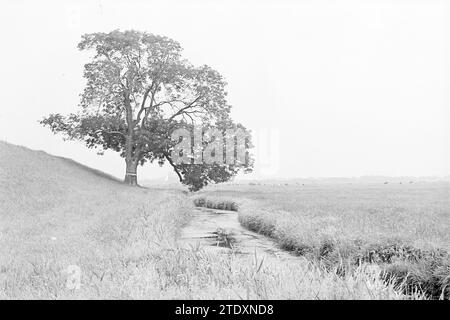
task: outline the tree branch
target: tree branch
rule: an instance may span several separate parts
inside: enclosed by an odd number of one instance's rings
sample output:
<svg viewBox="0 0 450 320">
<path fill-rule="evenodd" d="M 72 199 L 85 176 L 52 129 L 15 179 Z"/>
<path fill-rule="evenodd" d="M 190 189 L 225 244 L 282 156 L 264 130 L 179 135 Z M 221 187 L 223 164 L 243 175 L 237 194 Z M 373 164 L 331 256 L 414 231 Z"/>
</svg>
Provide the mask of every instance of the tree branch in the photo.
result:
<svg viewBox="0 0 450 320">
<path fill-rule="evenodd" d="M 203 96 L 198 96 L 197 98 L 186 106 L 182 108 L 179 110 L 168 119 L 169 121 L 173 120 L 176 116 L 183 114 L 187 109 L 194 107 L 195 103 Z"/>
<path fill-rule="evenodd" d="M 176 167 L 172 160 L 168 155 L 167 153 L 164 153 L 165 158 L 166 158 L 170 165 L 172 165 L 173 168 L 175 172 L 178 176 L 180 182 L 183 182 L 183 178 L 181 174 L 177 168 Z"/>
<path fill-rule="evenodd" d="M 118 134 L 124 137 L 124 138 L 126 137 L 125 134 L 119 131 L 109 131 L 101 129 L 97 130 L 93 133 L 101 133 L 99 132 L 110 134 Z"/>
</svg>

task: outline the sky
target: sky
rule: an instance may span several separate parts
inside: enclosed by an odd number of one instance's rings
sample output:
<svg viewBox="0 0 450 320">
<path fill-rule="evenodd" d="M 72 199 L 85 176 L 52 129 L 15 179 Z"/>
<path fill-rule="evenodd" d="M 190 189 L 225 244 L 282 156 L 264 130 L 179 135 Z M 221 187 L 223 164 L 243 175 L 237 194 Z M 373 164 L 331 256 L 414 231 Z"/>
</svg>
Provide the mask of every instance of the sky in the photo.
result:
<svg viewBox="0 0 450 320">
<path fill-rule="evenodd" d="M 82 76 L 83 68 L 89 57 L 76 48 L 83 33 L 133 29 L 167 36 L 179 42 L 184 49 L 183 55 L 195 65 L 207 64 L 220 72 L 226 79 L 233 118 L 252 130 L 256 146 L 253 151 L 257 163 L 251 178 L 354 177 L 369 175 L 404 176 L 450 176 L 450 23 L 450 5 L 444 1 L 344 1 L 260 1 L 98 1 L 10 1 L 1 5 L 0 18 L 1 63 L 0 92 L 0 140 L 70 158 L 120 177 L 124 175 L 124 160 L 115 153 L 109 152 L 102 156 L 76 142 L 65 142 L 37 122 L 50 113 L 68 113 L 76 111 L 85 82 Z M 139 168 L 139 179 L 160 179 L 172 174 L 169 167 L 160 168 L 155 164 Z"/>
</svg>

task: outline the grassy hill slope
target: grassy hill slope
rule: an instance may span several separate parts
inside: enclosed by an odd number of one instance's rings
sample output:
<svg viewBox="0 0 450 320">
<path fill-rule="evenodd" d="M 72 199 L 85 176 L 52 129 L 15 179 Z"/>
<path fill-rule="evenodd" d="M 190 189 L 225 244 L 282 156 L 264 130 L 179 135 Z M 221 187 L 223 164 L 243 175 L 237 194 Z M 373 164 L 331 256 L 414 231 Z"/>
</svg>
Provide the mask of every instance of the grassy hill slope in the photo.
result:
<svg viewBox="0 0 450 320">
<path fill-rule="evenodd" d="M 116 193 L 121 187 L 118 181 L 108 175 L 84 166 L 72 160 L 53 156 L 41 151 L 35 151 L 22 147 L 0 142 L 0 187 L 2 191 L 0 200 L 2 204 L 2 212 L 9 214 L 25 213 L 36 214 L 54 208 L 60 208 L 72 200 L 78 201 L 80 197 L 97 198 L 99 192 L 103 195 Z"/>
<path fill-rule="evenodd" d="M 165 241 L 172 241 L 185 216 L 180 213 L 184 199 L 177 193 L 125 186 L 115 179 L 103 173 L 84 166 L 72 160 L 53 156 L 41 151 L 35 151 L 0 141 L 0 298 L 38 298 L 127 296 L 134 294 L 132 288 L 124 293 L 118 288 L 131 278 L 122 265 L 145 254 L 164 230 Z M 90 282 L 83 290 L 67 290 L 68 273 L 74 265 L 80 267 L 84 284 Z M 112 277 L 104 283 L 105 278 Z"/>
</svg>

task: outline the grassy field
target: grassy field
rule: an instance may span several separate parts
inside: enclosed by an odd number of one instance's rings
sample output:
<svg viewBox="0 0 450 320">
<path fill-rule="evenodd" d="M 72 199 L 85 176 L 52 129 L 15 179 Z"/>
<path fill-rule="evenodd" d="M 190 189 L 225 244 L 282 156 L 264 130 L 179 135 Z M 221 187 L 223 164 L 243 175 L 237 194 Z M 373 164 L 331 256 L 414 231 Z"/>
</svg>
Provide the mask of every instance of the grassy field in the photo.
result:
<svg viewBox="0 0 450 320">
<path fill-rule="evenodd" d="M 426 248 L 439 247 L 450 249 L 450 191 L 450 183 L 416 183 L 412 184 L 333 184 L 272 186 L 268 185 L 216 186 L 209 189 L 206 194 L 234 199 L 255 200 L 253 204 L 259 208 L 270 212 L 279 220 L 286 216 L 297 221 L 302 225 L 299 231 L 309 238 L 316 238 L 317 236 L 361 239 L 365 241 L 376 241 L 388 238 L 396 238 L 404 240 L 419 248 Z"/>
<path fill-rule="evenodd" d="M 159 297 L 159 291 L 148 291 L 147 285 L 156 275 L 150 258 L 152 254 L 157 255 L 161 247 L 173 245 L 178 229 L 187 217 L 185 209 L 186 201 L 180 194 L 167 192 L 128 188 L 110 177 L 69 160 L 11 145 L 0 142 L 0 298 L 127 298 L 145 295 Z M 81 269 L 81 288 L 72 290 L 67 284 L 72 265 Z"/>
<path fill-rule="evenodd" d="M 212 255 L 202 248 L 183 249 L 177 241 L 180 230 L 189 220 L 193 205 L 192 197 L 184 194 L 180 190 L 128 187 L 102 173 L 83 166 L 71 160 L 56 157 L 40 152 L 0 142 L 0 299 L 98 299 L 102 298 L 133 299 L 169 299 L 173 298 L 202 299 L 393 299 L 425 298 L 422 294 L 405 295 L 402 285 L 386 278 L 377 264 L 366 262 L 345 275 L 336 267 L 327 266 L 308 258 L 299 258 L 297 263 L 282 263 L 271 257 L 227 255 Z M 244 193 L 237 189 L 227 195 L 253 200 L 251 204 L 269 208 L 264 189 L 258 189 Z M 248 212 L 239 208 L 241 217 Z M 81 275 L 78 288 L 77 275 Z"/>
<path fill-rule="evenodd" d="M 349 265 L 354 266 L 369 262 L 381 266 L 386 273 L 407 284 L 410 289 L 416 287 L 435 297 L 450 297 L 450 261 L 447 253 L 450 249 L 450 183 L 420 182 L 401 184 L 355 184 L 267 185 L 234 185 L 214 186 L 203 192 L 205 197 L 234 199 L 239 205 L 239 218 L 242 224 L 248 228 L 276 239 L 282 247 L 331 267 L 347 269 Z"/>
</svg>

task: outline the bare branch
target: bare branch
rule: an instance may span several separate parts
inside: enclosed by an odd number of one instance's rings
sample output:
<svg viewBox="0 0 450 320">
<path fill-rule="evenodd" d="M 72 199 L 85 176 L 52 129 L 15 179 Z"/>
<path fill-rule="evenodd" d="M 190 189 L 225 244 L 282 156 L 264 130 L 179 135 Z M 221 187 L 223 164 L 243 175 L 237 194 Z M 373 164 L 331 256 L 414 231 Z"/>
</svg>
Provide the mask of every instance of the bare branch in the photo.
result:
<svg viewBox="0 0 450 320">
<path fill-rule="evenodd" d="M 203 96 L 198 96 L 196 99 L 184 107 L 179 110 L 168 119 L 170 121 L 174 119 L 175 117 L 184 113 L 185 113 L 185 111 L 193 107 L 195 107 L 195 103 Z"/>
</svg>

